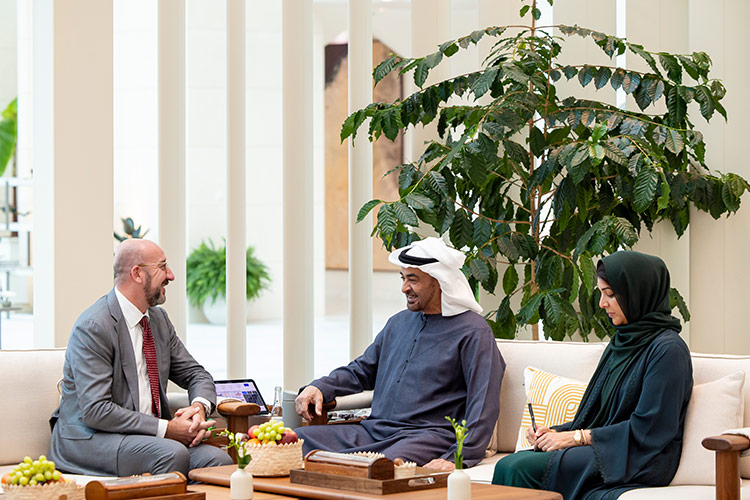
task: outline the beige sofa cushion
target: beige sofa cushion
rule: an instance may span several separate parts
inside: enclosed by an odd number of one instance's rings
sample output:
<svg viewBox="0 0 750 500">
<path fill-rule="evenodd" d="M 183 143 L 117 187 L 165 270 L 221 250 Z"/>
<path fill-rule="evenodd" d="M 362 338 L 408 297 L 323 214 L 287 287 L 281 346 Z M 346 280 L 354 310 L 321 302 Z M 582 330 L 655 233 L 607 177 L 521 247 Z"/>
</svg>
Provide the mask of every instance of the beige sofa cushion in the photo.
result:
<svg viewBox="0 0 750 500">
<path fill-rule="evenodd" d="M 523 375 L 524 369 L 528 366 L 533 366 L 557 375 L 587 382 L 593 373 L 606 344 L 598 343 L 509 340 L 498 339 L 496 343 L 506 363 L 506 369 L 500 395 L 500 411 L 495 439 L 490 443 L 490 449 L 502 452 L 514 452 L 526 398 Z"/>
<path fill-rule="evenodd" d="M 750 373 L 750 356 L 722 355 L 691 353 L 693 365 L 693 370 L 694 384 L 697 385 L 717 380 L 738 370 L 743 370 L 746 374 Z M 750 456 L 741 459 L 741 476 L 744 478 L 750 478 Z M 742 426 L 746 427 L 750 426 L 750 404 L 744 404 L 744 416 Z M 743 400 L 748 401 L 750 397 L 750 383 L 745 383 L 743 391 Z"/>
<path fill-rule="evenodd" d="M 686 417 L 683 437 L 684 441 L 678 470 L 670 485 L 715 485 L 715 464 L 714 453 L 701 446 L 702 439 L 708 436 L 720 434 L 725 430 L 730 429 L 735 425 L 741 425 L 743 414 L 743 403 L 742 394 L 745 381 L 745 371 L 739 370 L 718 380 L 694 386 Z"/>
<path fill-rule="evenodd" d="M 62 379 L 65 349 L 41 349 L 37 350 L 0 350 L 0 379 L 3 385 L 0 394 L 0 406 L 18 422 L 13 428 L 16 432 L 2 432 L 2 442 L 0 446 L 0 464 L 15 464 L 22 461 L 26 454 L 35 458 L 48 452 L 51 434 L 48 423 L 50 416 L 57 406 L 59 401 L 57 385 L 58 380 Z"/>
</svg>

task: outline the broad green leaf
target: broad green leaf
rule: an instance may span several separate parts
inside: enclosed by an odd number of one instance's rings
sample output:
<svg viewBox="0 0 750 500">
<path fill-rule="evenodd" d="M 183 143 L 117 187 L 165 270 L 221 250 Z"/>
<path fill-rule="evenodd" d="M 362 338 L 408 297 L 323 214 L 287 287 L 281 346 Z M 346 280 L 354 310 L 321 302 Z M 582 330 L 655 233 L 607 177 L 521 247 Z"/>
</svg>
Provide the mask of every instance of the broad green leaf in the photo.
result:
<svg viewBox="0 0 750 500">
<path fill-rule="evenodd" d="M 589 158 L 589 149 L 586 144 L 582 144 L 577 148 L 576 152 L 573 156 L 570 161 L 569 168 L 574 167 L 580 164 Z"/>
<path fill-rule="evenodd" d="M 478 248 L 488 243 L 492 234 L 492 224 L 484 217 L 476 217 L 473 222 L 473 239 L 474 243 Z"/>
<path fill-rule="evenodd" d="M 411 207 L 417 210 L 428 209 L 433 208 L 434 204 L 432 200 L 424 194 L 412 192 L 405 197 L 404 201 Z"/>
<path fill-rule="evenodd" d="M 594 166 L 598 165 L 604 159 L 605 155 L 605 149 L 602 145 L 598 144 L 589 144 L 589 155 L 592 159 L 592 162 Z"/>
<path fill-rule="evenodd" d="M 623 165 L 627 164 L 628 159 L 626 155 L 620 149 L 612 139 L 611 139 L 604 142 L 605 154 L 607 158 L 618 164 Z"/>
<path fill-rule="evenodd" d="M 594 80 L 594 84 L 597 89 L 601 89 L 607 84 L 612 73 L 608 67 L 604 66 L 598 69 L 595 76 Z"/>
<path fill-rule="evenodd" d="M 683 298 L 677 289 L 671 288 L 669 293 L 670 301 L 670 308 L 673 309 L 677 307 L 680 314 L 685 322 L 690 321 L 691 316 L 687 306 Z"/>
<path fill-rule="evenodd" d="M 528 324 L 532 317 L 537 313 L 543 299 L 543 295 L 539 293 L 531 296 L 524 306 L 520 310 L 517 316 L 519 323 Z"/>
<path fill-rule="evenodd" d="M 621 68 L 617 68 L 613 73 L 610 79 L 610 84 L 612 88 L 616 90 L 620 88 L 623 83 L 626 74 L 625 70 Z"/>
<path fill-rule="evenodd" d="M 447 42 L 440 49 L 446 57 L 450 57 L 456 53 L 459 49 L 455 42 Z"/>
<path fill-rule="evenodd" d="M 642 46 L 634 44 L 630 44 L 630 50 L 644 59 L 654 72 L 658 75 L 660 75 L 660 73 L 655 60 L 652 55 L 645 51 Z"/>
<path fill-rule="evenodd" d="M 594 275 L 595 277 L 595 268 L 592 260 L 590 256 L 584 254 L 579 257 L 579 263 L 582 279 L 583 285 L 588 292 L 591 293 L 591 291 L 594 287 L 595 283 Z"/>
<path fill-rule="evenodd" d="M 508 236 L 501 236 L 497 241 L 498 248 L 501 254 L 513 262 L 518 261 L 520 255 L 518 250 L 514 244 Z"/>
<path fill-rule="evenodd" d="M 536 272 L 537 284 L 538 282 L 541 289 L 552 289 L 556 284 L 562 271 L 562 264 L 559 257 L 553 254 L 549 254 L 540 260 Z"/>
<path fill-rule="evenodd" d="M 470 245 L 473 234 L 473 225 L 471 220 L 467 217 L 466 212 L 462 209 L 457 209 L 449 232 L 451 241 L 455 248 L 459 249 Z"/>
<path fill-rule="evenodd" d="M 671 87 L 667 94 L 667 105 L 670 124 L 674 127 L 678 127 L 683 126 L 687 111 L 687 106 L 686 102 L 679 94 L 677 87 Z"/>
<path fill-rule="evenodd" d="M 509 295 L 514 292 L 517 286 L 519 281 L 519 277 L 514 265 L 509 265 L 506 269 L 503 276 L 503 290 L 506 295 Z"/>
<path fill-rule="evenodd" d="M 693 61 L 691 57 L 682 55 L 678 55 L 677 57 L 690 77 L 697 81 L 699 78 L 699 70 L 697 64 Z"/>
<path fill-rule="evenodd" d="M 683 138 L 681 134 L 678 130 L 671 128 L 667 130 L 665 145 L 667 149 L 676 155 L 680 153 L 684 148 L 684 142 Z"/>
<path fill-rule="evenodd" d="M 377 227 L 380 231 L 385 243 L 386 237 L 392 237 L 396 230 L 397 229 L 398 221 L 392 207 L 387 204 L 381 206 L 378 212 L 378 216 Z"/>
<path fill-rule="evenodd" d="M 340 139 L 342 143 L 346 138 L 350 136 L 354 139 L 356 136 L 357 131 L 364 121 L 366 117 L 364 110 L 360 110 L 347 117 L 341 128 Z"/>
<path fill-rule="evenodd" d="M 429 72 L 429 68 L 428 64 L 425 59 L 421 59 L 418 63 L 414 73 L 414 82 L 417 87 L 422 88 L 428 76 Z"/>
<path fill-rule="evenodd" d="M 653 201 L 656 190 L 658 179 L 658 175 L 656 171 L 648 167 L 644 167 L 637 174 L 634 186 L 633 201 L 633 208 L 638 212 L 644 211 Z"/>
<path fill-rule="evenodd" d="M 657 144 L 661 146 L 665 142 L 667 135 L 667 128 L 662 126 L 657 126 L 654 127 L 652 134 L 653 141 Z"/>
<path fill-rule="evenodd" d="M 607 125 L 599 123 L 594 126 L 592 130 L 591 135 L 594 141 L 598 141 L 606 134 L 608 130 Z"/>
<path fill-rule="evenodd" d="M 579 71 L 578 76 L 579 82 L 583 88 L 591 82 L 595 74 L 595 68 L 588 65 L 584 65 L 584 67 Z"/>
<path fill-rule="evenodd" d="M 670 195 L 671 193 L 669 185 L 663 177 L 660 184 L 661 188 L 661 193 L 658 199 L 657 204 L 657 208 L 659 211 L 663 210 L 668 207 L 670 199 Z"/>
<path fill-rule="evenodd" d="M 473 276 L 480 282 L 486 281 L 489 277 L 490 272 L 486 263 L 477 257 L 469 262 L 469 268 Z"/>
<path fill-rule="evenodd" d="M 427 184 L 435 191 L 447 196 L 447 185 L 444 177 L 439 173 L 435 171 L 430 171 L 425 177 Z"/>
<path fill-rule="evenodd" d="M 715 104 L 713 97 L 707 87 L 703 86 L 700 86 L 695 89 L 696 91 L 695 98 L 700 104 L 700 110 L 702 115 L 706 120 L 710 120 L 711 116 L 712 116 L 715 109 L 716 109 Z"/>
<path fill-rule="evenodd" d="M 634 72 L 627 72 L 623 78 L 622 87 L 626 94 L 629 94 L 635 91 L 638 87 L 640 83 L 641 78 L 639 73 Z"/>
<path fill-rule="evenodd" d="M 373 72 L 374 84 L 376 84 L 382 80 L 386 75 L 392 71 L 397 61 L 401 59 L 400 56 L 391 56 L 379 64 L 378 65 Z"/>
<path fill-rule="evenodd" d="M 519 14 L 520 18 L 521 17 L 525 16 L 530 9 L 532 7 L 529 5 L 525 5 L 520 9 Z"/>
<path fill-rule="evenodd" d="M 667 72 L 669 78 L 676 83 L 681 83 L 682 77 L 682 68 L 679 63 L 676 57 L 670 54 L 664 53 L 659 53 L 659 61 L 661 65 Z"/>
<path fill-rule="evenodd" d="M 547 318 L 555 324 L 559 323 L 563 318 L 565 314 L 564 302 L 556 295 L 550 294 L 544 296 L 543 303 L 545 313 Z"/>
<path fill-rule="evenodd" d="M 382 125 L 384 134 L 389 140 L 394 141 L 397 137 L 400 130 L 404 126 L 401 120 L 401 114 L 399 108 L 390 108 L 384 113 L 382 120 Z"/>
<path fill-rule="evenodd" d="M 659 79 L 650 79 L 648 85 L 648 94 L 652 102 L 655 102 L 663 96 L 665 88 L 664 82 Z"/>
<path fill-rule="evenodd" d="M 532 152 L 536 157 L 540 157 L 546 145 L 544 135 L 541 130 L 537 127 L 532 127 L 529 137 L 529 144 Z"/>
<path fill-rule="evenodd" d="M 620 217 L 610 217 L 611 226 L 620 242 L 628 246 L 633 246 L 638 240 L 638 235 L 634 227 L 627 219 Z"/>
<path fill-rule="evenodd" d="M 475 98 L 478 98 L 485 94 L 490 88 L 494 81 L 497 76 L 499 69 L 498 67 L 492 67 L 481 73 L 481 75 L 474 82 L 471 87 L 471 89 L 475 96 Z"/>
<path fill-rule="evenodd" d="M 408 207 L 405 203 L 399 201 L 392 204 L 393 209 L 396 216 L 399 221 L 403 224 L 409 226 L 417 226 L 419 223 L 416 215 L 412 209 Z"/>
<path fill-rule="evenodd" d="M 635 100 L 637 104 L 641 110 L 645 110 L 651 103 L 651 97 L 648 91 L 649 82 L 645 80 L 640 83 L 634 94 Z"/>
<path fill-rule="evenodd" d="M 362 221 L 369 213 L 372 209 L 378 205 L 378 204 L 383 203 L 380 199 L 375 199 L 368 202 L 361 207 L 358 213 L 356 222 L 358 223 Z"/>
<path fill-rule="evenodd" d="M 569 80 L 576 75 L 578 71 L 577 68 L 570 66 L 565 66 L 563 69 L 563 73 L 566 77 Z"/>
</svg>

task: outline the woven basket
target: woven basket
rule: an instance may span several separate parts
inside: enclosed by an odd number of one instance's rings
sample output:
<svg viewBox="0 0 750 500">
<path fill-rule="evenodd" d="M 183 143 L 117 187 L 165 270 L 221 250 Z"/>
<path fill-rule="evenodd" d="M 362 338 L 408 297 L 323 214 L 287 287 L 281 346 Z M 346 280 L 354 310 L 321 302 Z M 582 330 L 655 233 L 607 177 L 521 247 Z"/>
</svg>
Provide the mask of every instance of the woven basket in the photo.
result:
<svg viewBox="0 0 750 500">
<path fill-rule="evenodd" d="M 26 486 L 10 485 L 4 487 L 4 493 L 1 498 L 4 500 L 84 500 L 85 496 L 85 491 L 83 487 L 79 486 L 72 479 L 64 482 L 58 482 L 42 485 Z"/>
<path fill-rule="evenodd" d="M 247 452 L 251 455 L 252 459 L 246 469 L 255 476 L 264 477 L 281 476 L 285 476 L 289 475 L 291 469 L 302 468 L 303 463 L 302 450 L 303 439 L 299 439 L 297 442 L 293 443 L 277 445 L 269 445 L 245 444 Z"/>
</svg>

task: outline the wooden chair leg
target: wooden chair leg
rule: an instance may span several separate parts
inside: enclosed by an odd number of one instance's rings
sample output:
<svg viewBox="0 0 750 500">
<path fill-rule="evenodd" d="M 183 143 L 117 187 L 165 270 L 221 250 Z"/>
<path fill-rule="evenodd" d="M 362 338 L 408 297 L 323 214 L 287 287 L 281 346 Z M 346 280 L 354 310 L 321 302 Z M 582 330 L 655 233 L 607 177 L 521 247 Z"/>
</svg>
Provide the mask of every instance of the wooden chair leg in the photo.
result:
<svg viewBox="0 0 750 500">
<path fill-rule="evenodd" d="M 716 500 L 740 500 L 740 484 L 741 486 L 739 451 L 716 451 Z"/>
</svg>

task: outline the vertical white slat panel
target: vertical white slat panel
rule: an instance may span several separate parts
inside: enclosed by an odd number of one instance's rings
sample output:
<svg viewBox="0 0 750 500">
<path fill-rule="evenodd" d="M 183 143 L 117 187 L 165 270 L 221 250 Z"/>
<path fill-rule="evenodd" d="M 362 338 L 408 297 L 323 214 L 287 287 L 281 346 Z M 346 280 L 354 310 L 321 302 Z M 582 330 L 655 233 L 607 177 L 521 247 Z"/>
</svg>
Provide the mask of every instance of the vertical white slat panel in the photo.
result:
<svg viewBox="0 0 750 500">
<path fill-rule="evenodd" d="M 61 347 L 66 345 L 76 317 L 112 286 L 113 152 L 113 0 L 90 1 L 84 0 L 35 0 L 33 8 L 33 60 L 34 88 L 33 92 L 34 220 L 34 343 L 35 347 Z"/>
<path fill-rule="evenodd" d="M 164 250 L 176 281 L 169 286 L 169 298 L 164 305 L 179 337 L 185 342 L 187 323 L 186 276 L 186 162 L 185 19 L 185 4 L 183 0 L 158 0 L 158 151 L 159 216 L 158 220 L 159 244 Z"/>
<path fill-rule="evenodd" d="M 309 382 L 313 374 L 314 301 L 313 296 L 313 188 L 312 47 L 312 0 L 282 0 L 282 106 L 284 201 L 283 231 L 284 277 L 284 387 L 290 388 L 299 387 Z"/>
<path fill-rule="evenodd" d="M 349 164 L 348 171 L 349 195 L 348 199 L 349 213 L 349 301 L 350 355 L 351 360 L 362 354 L 372 340 L 372 322 L 373 314 L 372 295 L 373 277 L 372 273 L 373 259 L 372 241 L 370 235 L 372 228 L 372 214 L 360 223 L 356 222 L 358 212 L 361 206 L 372 199 L 373 181 L 372 177 L 373 161 L 373 153 L 372 144 L 362 130 L 355 140 L 349 139 Z M 349 114 L 365 107 L 372 102 L 372 69 L 373 65 L 372 36 L 372 0 L 349 0 L 348 85 L 348 110 Z"/>
<path fill-rule="evenodd" d="M 246 213 L 245 166 L 246 144 L 245 135 L 246 106 L 245 63 L 245 0 L 227 0 L 227 92 L 226 105 L 227 127 L 227 182 L 226 186 L 227 216 L 226 294 L 227 298 L 227 373 L 229 378 L 243 378 L 247 376 L 246 361 L 247 356 L 246 305 L 246 249 L 245 226 Z"/>
</svg>

